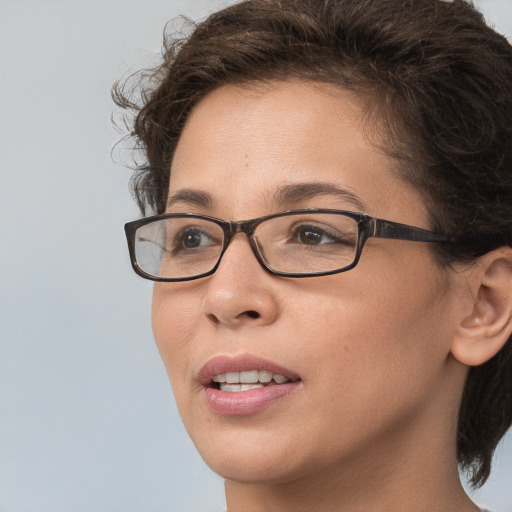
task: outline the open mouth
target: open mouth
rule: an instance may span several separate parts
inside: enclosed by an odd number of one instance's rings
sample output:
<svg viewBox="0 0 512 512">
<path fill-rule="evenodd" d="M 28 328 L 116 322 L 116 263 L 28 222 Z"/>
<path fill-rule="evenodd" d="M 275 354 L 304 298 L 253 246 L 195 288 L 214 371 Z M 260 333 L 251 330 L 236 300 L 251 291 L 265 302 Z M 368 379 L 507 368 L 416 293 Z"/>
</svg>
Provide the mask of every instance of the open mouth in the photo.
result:
<svg viewBox="0 0 512 512">
<path fill-rule="evenodd" d="M 248 370 L 250 371 L 232 372 L 228 372 L 216 375 L 213 378 L 210 387 L 227 392 L 241 392 L 246 391 L 284 384 L 290 382 L 295 382 L 300 379 L 292 379 L 279 374 L 275 374 L 269 371 L 261 370 Z"/>
<path fill-rule="evenodd" d="M 245 416 L 261 412 L 300 388 L 299 384 L 303 382 L 300 375 L 269 360 L 250 354 L 239 354 L 234 356 L 221 355 L 214 357 L 207 362 L 198 373 L 198 381 L 204 389 L 204 397 L 207 405 L 213 413 L 223 416 Z"/>
</svg>

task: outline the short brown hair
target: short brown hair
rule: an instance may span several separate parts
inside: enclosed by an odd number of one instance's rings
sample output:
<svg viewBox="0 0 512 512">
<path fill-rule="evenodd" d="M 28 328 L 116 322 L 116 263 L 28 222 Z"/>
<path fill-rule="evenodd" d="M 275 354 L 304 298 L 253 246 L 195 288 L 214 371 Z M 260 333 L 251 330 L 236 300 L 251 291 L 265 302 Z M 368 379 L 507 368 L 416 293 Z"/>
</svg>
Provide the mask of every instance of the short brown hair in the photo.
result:
<svg viewBox="0 0 512 512">
<path fill-rule="evenodd" d="M 114 101 L 134 115 L 132 137 L 146 158 L 137 168 L 131 185 L 143 213 L 148 207 L 159 213 L 165 210 L 173 154 L 190 110 L 206 95 L 223 84 L 296 78 L 332 83 L 359 93 L 381 124 L 381 147 L 397 161 L 398 172 L 422 191 L 429 210 L 432 229 L 451 235 L 456 242 L 436 248 L 441 264 L 474 259 L 498 247 L 512 245 L 512 48 L 505 38 L 487 26 L 481 14 L 467 1 L 419 0 L 246 0 L 221 10 L 195 26 L 188 37 L 165 37 L 162 65 L 149 73 L 143 73 L 114 86 Z M 461 467 L 470 472 L 473 486 L 482 485 L 489 476 L 493 452 L 512 422 L 512 344 L 511 339 L 491 361 L 470 370 L 459 412 L 457 451 Z M 140 95 L 137 101 L 131 93 L 134 78 L 138 81 Z"/>
</svg>

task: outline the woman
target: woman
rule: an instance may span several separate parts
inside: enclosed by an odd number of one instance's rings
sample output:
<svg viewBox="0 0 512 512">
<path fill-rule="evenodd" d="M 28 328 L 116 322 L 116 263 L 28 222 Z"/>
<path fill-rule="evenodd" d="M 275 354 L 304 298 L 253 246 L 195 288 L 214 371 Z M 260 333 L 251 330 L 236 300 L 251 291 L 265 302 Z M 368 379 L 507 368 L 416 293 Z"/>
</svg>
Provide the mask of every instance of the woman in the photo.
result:
<svg viewBox="0 0 512 512">
<path fill-rule="evenodd" d="M 512 49 L 505 39 L 486 26 L 480 14 L 462 0 L 246 0 L 212 15 L 183 40 L 167 40 L 163 65 L 141 82 L 143 103 L 139 105 L 117 87 L 117 103 L 136 112 L 133 136 L 148 160 L 138 168 L 133 185 L 141 209 L 157 214 L 125 226 L 135 272 L 155 281 L 152 316 L 154 332 L 186 428 L 204 460 L 225 479 L 228 512 L 287 511 L 479 511 L 459 482 L 458 466 L 470 473 L 473 486 L 480 486 L 489 476 L 493 450 L 512 422 L 512 133 Z"/>
</svg>

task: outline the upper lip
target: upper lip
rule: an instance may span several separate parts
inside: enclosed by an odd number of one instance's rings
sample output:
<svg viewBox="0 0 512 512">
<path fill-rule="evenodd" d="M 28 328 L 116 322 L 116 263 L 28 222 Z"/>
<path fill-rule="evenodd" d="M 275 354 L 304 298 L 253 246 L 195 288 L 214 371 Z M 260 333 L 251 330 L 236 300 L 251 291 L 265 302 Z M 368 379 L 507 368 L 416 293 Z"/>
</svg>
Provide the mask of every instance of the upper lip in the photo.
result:
<svg viewBox="0 0 512 512">
<path fill-rule="evenodd" d="M 238 372 L 254 370 L 261 370 L 270 372 L 274 374 L 281 375 L 293 381 L 300 380 L 300 375 L 273 362 L 255 355 L 246 354 L 232 356 L 228 355 L 222 355 L 216 356 L 209 360 L 200 370 L 198 376 L 199 383 L 204 386 L 209 386 L 212 382 L 214 376 L 230 372 Z"/>
</svg>

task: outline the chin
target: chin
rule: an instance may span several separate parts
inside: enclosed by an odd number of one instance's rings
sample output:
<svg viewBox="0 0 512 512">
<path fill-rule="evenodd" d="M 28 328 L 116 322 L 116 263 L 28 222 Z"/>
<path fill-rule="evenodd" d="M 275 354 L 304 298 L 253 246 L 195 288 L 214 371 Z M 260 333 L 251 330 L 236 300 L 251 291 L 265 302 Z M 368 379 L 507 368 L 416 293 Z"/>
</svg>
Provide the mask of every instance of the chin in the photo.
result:
<svg viewBox="0 0 512 512">
<path fill-rule="evenodd" d="M 303 468 L 308 466 L 302 458 L 302 454 L 293 443 L 293 438 L 289 434 L 281 436 L 279 432 L 266 432 L 226 427 L 216 434 L 211 432 L 209 436 L 192 436 L 195 445 L 206 464 L 216 473 L 225 479 L 240 483 L 269 484 L 285 483 L 300 477 Z M 287 438 L 289 442 L 282 443 Z"/>
<path fill-rule="evenodd" d="M 233 460 L 216 459 L 211 461 L 204 459 L 210 469 L 223 478 L 237 483 L 262 485 L 283 484 L 299 479 L 302 472 L 298 470 L 293 470 L 288 464 L 284 465 L 282 459 L 276 463 L 263 462 L 257 457 L 252 460 L 248 460 L 240 458 Z"/>
</svg>

